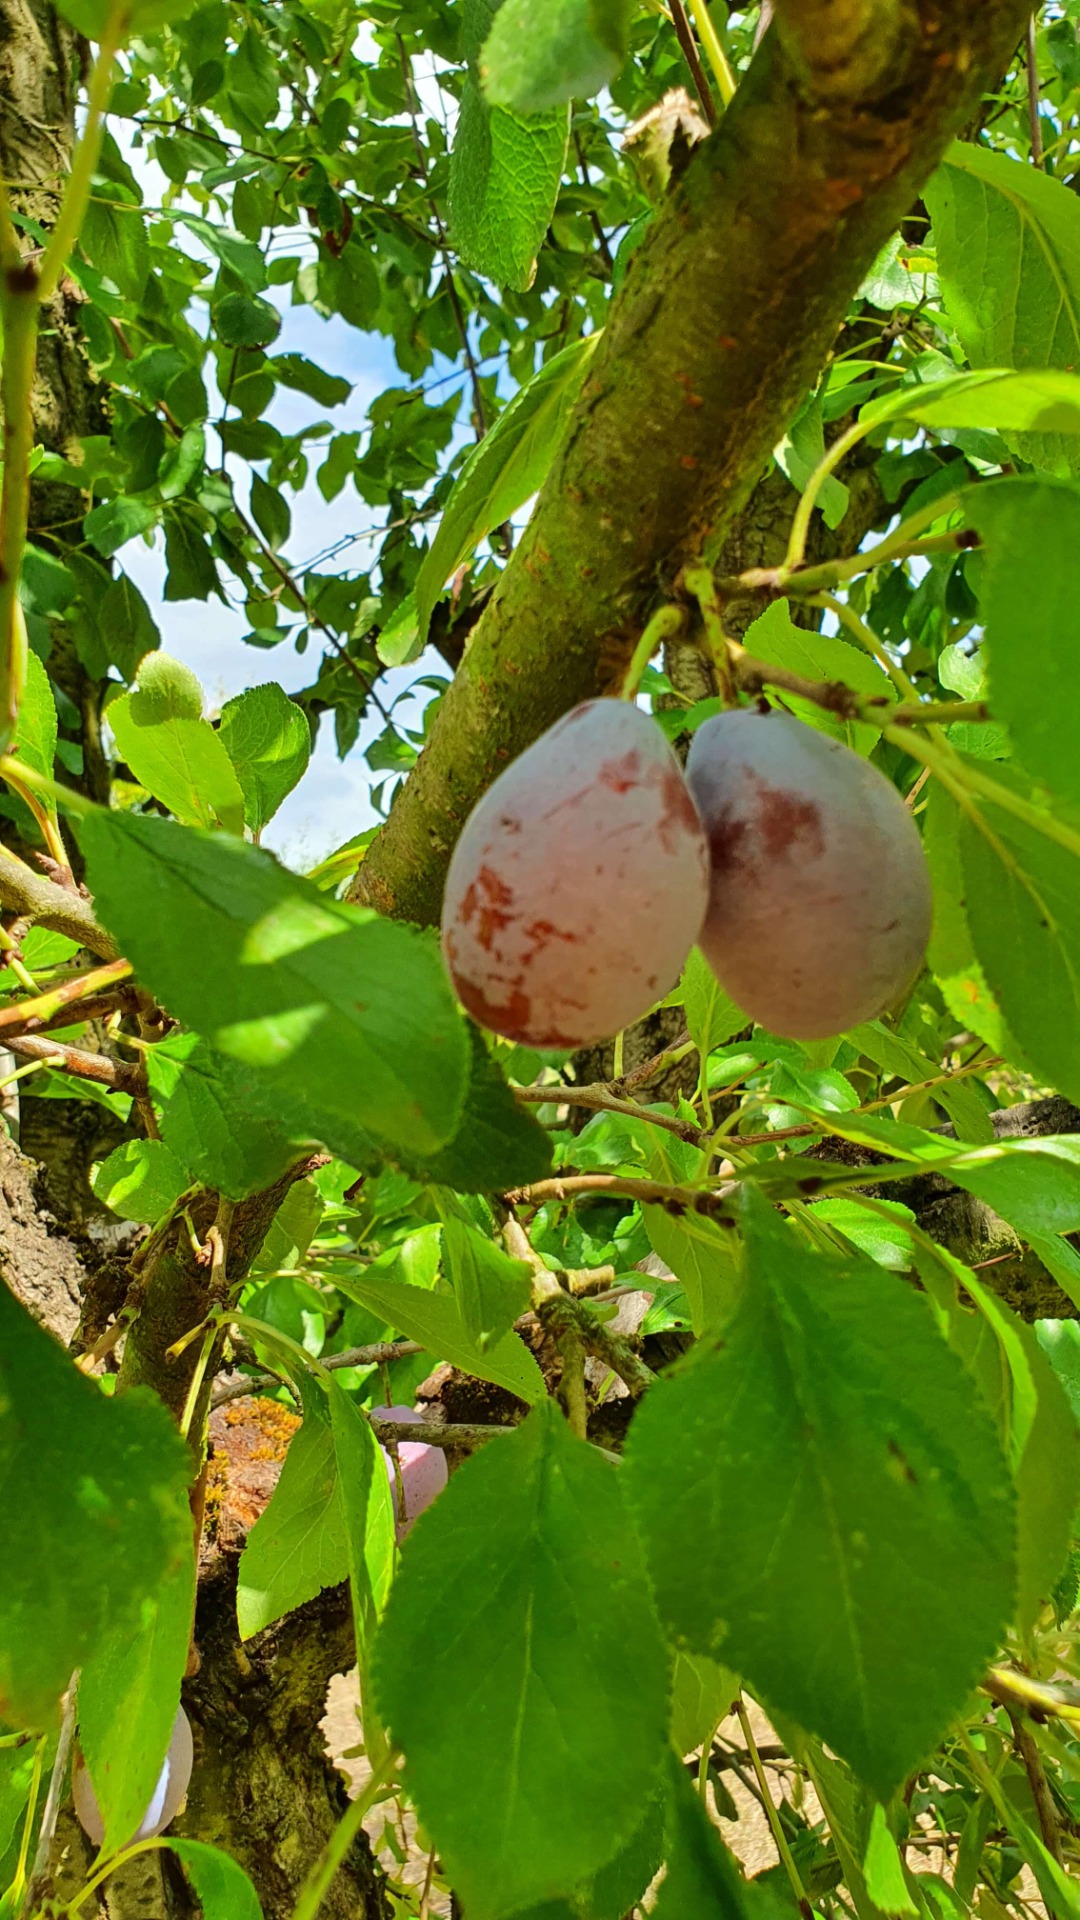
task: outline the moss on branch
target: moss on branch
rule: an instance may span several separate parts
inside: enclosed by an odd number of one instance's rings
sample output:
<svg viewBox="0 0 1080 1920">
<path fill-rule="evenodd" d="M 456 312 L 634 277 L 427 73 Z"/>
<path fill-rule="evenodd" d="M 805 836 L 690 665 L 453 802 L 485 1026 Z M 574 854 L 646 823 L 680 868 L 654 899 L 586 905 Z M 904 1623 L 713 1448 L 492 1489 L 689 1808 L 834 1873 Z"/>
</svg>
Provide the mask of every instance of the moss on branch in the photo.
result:
<svg viewBox="0 0 1080 1920">
<path fill-rule="evenodd" d="M 472 805 L 502 769 L 572 704 L 616 688 L 650 612 L 683 566 L 724 540 L 804 395 L 816 378 L 862 278 L 985 88 L 1001 75 L 1025 23 L 1029 0 L 919 0 L 882 98 L 878 82 L 855 96 L 834 89 L 827 111 L 807 84 L 801 53 L 782 32 L 767 33 L 718 130 L 700 146 L 631 263 L 567 434 L 525 535 L 477 627 L 426 747 L 358 874 L 353 896 L 390 914 L 427 924 L 437 918 L 449 854 Z M 864 7 L 837 8 L 858 28 Z"/>
</svg>

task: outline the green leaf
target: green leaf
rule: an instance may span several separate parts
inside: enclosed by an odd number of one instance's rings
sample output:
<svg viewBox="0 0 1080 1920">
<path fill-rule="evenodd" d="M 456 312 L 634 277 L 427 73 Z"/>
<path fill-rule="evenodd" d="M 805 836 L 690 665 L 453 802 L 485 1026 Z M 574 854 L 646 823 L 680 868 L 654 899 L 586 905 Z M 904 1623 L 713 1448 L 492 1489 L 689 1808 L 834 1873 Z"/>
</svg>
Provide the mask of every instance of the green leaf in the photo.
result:
<svg viewBox="0 0 1080 1920">
<path fill-rule="evenodd" d="M 295 1158 L 301 1146 L 315 1144 L 318 1136 L 301 1102 L 291 1120 L 278 1091 L 259 1071 L 214 1050 L 195 1033 L 174 1034 L 148 1051 L 146 1058 L 150 1088 L 161 1109 L 161 1133 L 167 1148 L 205 1185 L 236 1201 L 269 1187 Z"/>
<path fill-rule="evenodd" d="M 272 550 L 280 549 L 288 539 L 291 527 L 291 513 L 287 502 L 279 489 L 272 486 L 257 473 L 253 473 L 251 480 L 250 503 L 252 516 Z"/>
<path fill-rule="evenodd" d="M 994 1429 L 974 1384 L 937 1334 L 925 1299 L 877 1266 L 819 1255 L 757 1197 L 747 1193 L 744 1287 L 724 1330 L 652 1389 L 638 1409 L 625 1453 L 628 1490 L 641 1522 L 662 1615 L 683 1644 L 731 1663 L 769 1705 L 822 1736 L 884 1800 L 928 1752 L 993 1654 L 1013 1601 L 1015 1550 L 1014 1499 Z"/>
<path fill-rule="evenodd" d="M 366 1418 L 341 1387 L 336 1377 L 330 1376 L 329 1401 L 353 1607 L 357 1656 L 365 1657 L 387 1602 L 394 1573 L 395 1523 L 392 1494 L 385 1459 Z"/>
<path fill-rule="evenodd" d="M 908 1915 L 917 1920 L 918 1910 L 913 1901 L 905 1879 L 903 1861 L 895 1839 L 889 1827 L 885 1808 L 878 1802 L 874 1805 L 862 1868 L 868 1897 L 882 1912 L 892 1915 Z"/>
<path fill-rule="evenodd" d="M 162 462 L 158 478 L 159 493 L 164 500 L 178 499 L 204 466 L 206 446 L 205 431 L 201 424 L 196 423 L 186 427 L 177 443 L 169 448 Z"/>
<path fill-rule="evenodd" d="M 899 1203 L 877 1201 L 874 1208 L 885 1208 L 892 1217 L 884 1219 L 878 1211 L 871 1212 L 856 1199 L 835 1198 L 814 1202 L 814 1218 L 824 1220 L 844 1234 L 858 1252 L 866 1254 L 878 1264 L 898 1272 L 908 1272 L 912 1265 L 913 1244 L 909 1226 L 915 1224 L 915 1214 L 907 1207 Z"/>
<path fill-rule="evenodd" d="M 195 1567 L 192 1553 L 144 1604 L 137 1628 L 110 1635 L 81 1672 L 78 1697 L 79 1739 L 105 1825 L 102 1849 L 107 1853 L 126 1844 L 138 1829 L 153 1796 L 173 1731 L 188 1654 L 195 1601 Z"/>
<path fill-rule="evenodd" d="M 414 1152 L 433 1152 L 455 1133 L 466 1088 L 468 1044 L 435 947 L 426 938 L 368 912 L 339 905 L 284 869 L 262 849 L 158 819 L 98 811 L 83 820 L 80 831 L 97 910 L 148 986 L 176 1016 L 235 1059 L 265 1067 L 278 1084 L 286 1113 L 292 1092 L 315 1105 L 328 1146 L 340 1118 Z"/>
<path fill-rule="evenodd" d="M 979 601 L 986 623 L 990 698 L 996 718 L 1006 723 L 1024 765 L 1067 801 L 1080 801 L 1080 775 L 1071 707 L 1080 654 L 1075 637 L 1075 559 L 1080 531 L 1080 490 L 1033 479 L 1006 479 L 972 490 L 969 515 L 984 541 L 985 559 L 979 582 Z"/>
<path fill-rule="evenodd" d="M 91 1184 L 96 1197 L 122 1218 L 152 1224 L 165 1215 L 190 1183 L 186 1168 L 162 1140 L 136 1139 L 123 1142 L 97 1169 Z"/>
<path fill-rule="evenodd" d="M 275 682 L 255 686 L 227 702 L 221 712 L 219 735 L 233 765 L 243 793 L 246 823 L 257 837 L 305 772 L 311 752 L 311 734 L 306 715 Z"/>
<path fill-rule="evenodd" d="M 849 1037 L 853 1044 L 887 1074 L 914 1083 L 938 1077 L 941 1068 L 901 1034 L 894 1033 L 878 1019 L 851 1030 Z M 952 1086 L 947 1082 L 933 1089 L 933 1096 L 947 1112 L 960 1140 L 981 1143 L 992 1142 L 995 1138 L 989 1115 L 989 1101 L 972 1083 L 961 1081 Z"/>
<path fill-rule="evenodd" d="M 993 1052 L 1015 1059 L 1018 1053 L 975 955 L 966 913 L 960 847 L 961 813 L 954 798 L 937 781 L 931 782 L 925 816 L 924 847 L 933 880 L 935 914 L 927 959 L 951 1013 L 987 1043 Z"/>
<path fill-rule="evenodd" d="M 552 1141 L 531 1112 L 517 1101 L 477 1027 L 470 1022 L 467 1027 L 470 1053 L 470 1076 L 461 1118 L 453 1138 L 432 1158 L 415 1164 L 416 1175 L 462 1192 L 499 1192 L 539 1180 L 549 1171 L 552 1159 Z"/>
<path fill-rule="evenodd" d="M 481 1351 L 510 1331 L 517 1319 L 528 1310 L 531 1297 L 531 1270 L 526 1262 L 512 1259 L 477 1229 L 451 1214 L 443 1223 L 442 1252 L 445 1271 L 454 1291 L 464 1327 Z"/>
<path fill-rule="evenodd" d="M 672 1758 L 667 1767 L 668 1790 L 665 1853 L 667 1868 L 654 1909 L 656 1920 L 745 1920 L 768 1911 L 760 1890 L 747 1886 L 683 1768 Z"/>
<path fill-rule="evenodd" d="M 1073 369 L 1080 365 L 1080 208 L 1069 188 L 1036 167 L 980 145 L 957 142 L 924 190 L 934 228 L 943 301 L 972 367 L 1058 368 Z M 1010 436 L 1012 448 L 1034 464 L 1059 473 L 1080 472 L 1080 451 L 1067 428 L 1062 438 L 1049 425 L 1041 433 Z"/>
<path fill-rule="evenodd" d="M 229 1855 L 205 1843 L 170 1835 L 167 1843 L 183 1865 L 202 1906 L 204 1920 L 263 1920 L 262 1910 L 254 1887 L 244 1870 Z"/>
<path fill-rule="evenodd" d="M 133 681 L 143 657 L 160 646 L 160 634 L 142 594 L 127 574 L 120 573 L 105 591 L 100 605 L 98 623 L 109 662 L 117 667 L 126 681 Z"/>
<path fill-rule="evenodd" d="M 237 1616 L 241 1638 L 246 1640 L 328 1587 L 346 1579 L 350 1570 L 346 1527 L 339 1490 L 334 1434 L 316 1388 L 305 1393 L 304 1420 L 289 1444 L 281 1474 L 268 1507 L 250 1530 L 239 1562 L 237 1592 Z"/>
<path fill-rule="evenodd" d="M 486 94 L 493 105 L 532 115 L 573 99 L 592 97 L 617 76 L 629 51 L 630 0 L 550 0 L 541 8 L 525 0 L 503 0 L 480 54 L 480 70 Z"/>
<path fill-rule="evenodd" d="M 968 1270 L 953 1262 L 960 1285 L 971 1295 L 999 1343 L 1010 1378 L 1009 1430 L 1005 1437 L 1010 1449 L 1018 1497 L 1018 1622 L 1023 1632 L 1030 1631 L 1051 1594 L 1069 1555 L 1074 1519 L 1080 1499 L 1080 1429 L 1066 1393 L 1034 1332 Z"/>
<path fill-rule="evenodd" d="M 38 655 L 31 650 L 26 655 L 26 679 L 22 694 L 13 746 L 14 755 L 29 767 L 49 778 L 53 779 L 58 727 L 55 700 L 47 672 Z M 56 818 L 55 802 L 42 796 L 41 803 L 52 818 Z"/>
<path fill-rule="evenodd" d="M 213 592 L 223 598 L 216 567 L 203 533 L 188 517 L 172 512 L 165 518 L 165 549 L 167 572 L 163 599 L 170 601 L 192 598 L 206 600 Z M 101 546 L 100 540 L 95 538 L 95 544 Z"/>
<path fill-rule="evenodd" d="M 162 651 L 149 652 L 139 666 L 138 687 L 112 701 L 106 712 L 118 749 L 135 779 L 184 824 L 210 827 L 219 823 L 231 832 L 243 831 L 244 797 L 225 746 L 212 727 L 201 718 L 201 690 L 191 671 Z"/>
<path fill-rule="evenodd" d="M 874 401 L 863 409 L 859 419 L 866 428 L 901 419 L 933 429 L 993 429 L 1030 439 L 1031 433 L 1065 436 L 1064 445 L 1080 432 L 1080 378 L 1071 373 L 1052 371 L 1016 372 L 1007 368 L 997 368 L 903 386 L 883 399 Z"/>
<path fill-rule="evenodd" d="M 227 293 L 213 308 L 213 320 L 218 337 L 225 346 L 241 349 L 263 348 L 271 344 L 281 330 L 281 316 L 270 302 L 260 297 L 238 293 Z"/>
<path fill-rule="evenodd" d="M 703 1058 L 718 1046 L 748 1025 L 746 1017 L 728 997 L 698 947 L 693 947 L 689 955 L 676 993 L 684 1005 L 690 1037 Z"/>
<path fill-rule="evenodd" d="M 377 652 L 384 665 L 395 666 L 406 664 L 417 658 L 424 648 L 418 626 L 415 595 L 411 590 L 398 605 L 379 633 L 377 641 Z"/>
<path fill-rule="evenodd" d="M 825 445 L 821 394 L 815 391 L 804 404 L 791 423 L 784 438 L 773 451 L 778 465 L 799 492 L 803 491 L 810 476 L 825 456 Z M 831 473 L 819 491 L 818 501 L 825 523 L 831 530 L 838 527 L 846 515 L 850 501 L 850 489 Z M 861 297 L 867 297 L 864 289 Z"/>
<path fill-rule="evenodd" d="M 49 1725 L 73 1670 L 91 1660 L 108 1635 L 137 1626 L 142 1606 L 190 1553 L 191 1522 L 187 1499 L 190 1457 L 160 1401 L 137 1390 L 107 1400 L 95 1383 L 80 1375 L 62 1350 L 0 1284 L 0 1500 L 5 1517 L 5 1542 L 0 1584 L 0 1719 L 16 1726 Z"/>
<path fill-rule="evenodd" d="M 741 1692 L 738 1679 L 731 1671 L 705 1656 L 694 1655 L 681 1651 L 676 1654 L 672 1686 L 671 1713 L 671 1742 L 678 1756 L 689 1755 L 710 1738 Z"/>
<path fill-rule="evenodd" d="M 896 696 L 891 682 L 875 660 L 847 641 L 797 626 L 792 619 L 788 601 L 778 600 L 748 627 L 744 643 L 750 653 L 759 659 L 814 680 L 840 681 L 861 695 L 893 701 Z M 784 702 L 796 716 L 865 755 L 871 752 L 879 737 L 879 730 L 871 725 L 847 720 L 785 693 Z M 882 726 L 888 723 L 888 707 L 882 709 Z"/>
<path fill-rule="evenodd" d="M 16 1748 L 0 1749 L 0 1869 L 5 1863 L 5 1858 L 23 1821 L 34 1771 L 37 1743 L 29 1738 L 26 1745 Z"/>
<path fill-rule="evenodd" d="M 157 524 L 160 510 L 154 502 L 141 498 L 118 495 L 105 503 L 94 508 L 85 516 L 83 527 L 85 535 L 105 558 L 109 558 L 130 540 L 149 530 Z"/>
<path fill-rule="evenodd" d="M 1080 1424 L 1080 1322 L 1073 1320 L 1046 1320 L 1037 1321 L 1034 1325 L 1034 1333 L 1068 1398 L 1075 1420 Z"/>
<path fill-rule="evenodd" d="M 288 388 L 304 393 L 322 407 L 332 407 L 344 404 L 354 389 L 347 379 L 332 374 L 299 353 L 287 352 L 272 357 L 270 363 L 277 381 Z"/>
<path fill-rule="evenodd" d="M 989 836 L 965 813 L 959 827 L 967 916 L 975 952 L 989 986 L 1026 1059 L 1046 1081 L 1074 1100 L 1080 1100 L 1080 1023 L 1078 1007 L 1080 972 L 1080 865 L 1076 857 L 1018 819 L 991 804 L 979 802 Z"/>
<path fill-rule="evenodd" d="M 452 154 L 449 187 L 450 241 L 467 266 L 516 291 L 527 291 L 535 279 L 537 257 L 553 215 L 567 148 L 570 118 L 566 107 L 528 122 L 485 99 L 471 73 L 465 82 Z"/>
<path fill-rule="evenodd" d="M 339 1289 L 373 1311 L 400 1334 L 419 1343 L 436 1356 L 476 1378 L 491 1380 L 529 1403 L 541 1399 L 545 1391 L 542 1374 L 533 1355 L 516 1333 L 510 1332 L 486 1345 L 471 1335 L 458 1300 L 450 1293 L 439 1293 L 385 1278 L 375 1264 L 361 1272 L 334 1273 Z"/>
<path fill-rule="evenodd" d="M 585 377 L 600 334 L 595 333 L 561 350 L 517 393 L 463 465 L 441 519 L 437 535 L 420 568 L 415 585 L 417 633 L 413 654 L 421 652 L 434 606 L 447 580 L 473 551 L 482 537 L 511 517 L 542 486 Z"/>
<path fill-rule="evenodd" d="M 407 1757 L 411 1787 L 470 1920 L 491 1920 L 538 1902 L 569 1895 L 628 1839 L 656 1783 L 666 1743 L 666 1655 L 653 1612 L 640 1549 L 624 1510 L 618 1469 L 572 1435 L 553 1403 L 545 1399 L 511 1437 L 494 1441 L 468 1459 L 414 1529 L 375 1648 L 374 1675 L 381 1712 Z"/>
<path fill-rule="evenodd" d="M 726 1316 L 737 1287 L 736 1244 L 733 1234 L 705 1216 L 694 1213 L 674 1214 L 659 1206 L 644 1206 L 641 1212 L 651 1247 L 682 1284 L 695 1334 L 719 1324 Z"/>
</svg>

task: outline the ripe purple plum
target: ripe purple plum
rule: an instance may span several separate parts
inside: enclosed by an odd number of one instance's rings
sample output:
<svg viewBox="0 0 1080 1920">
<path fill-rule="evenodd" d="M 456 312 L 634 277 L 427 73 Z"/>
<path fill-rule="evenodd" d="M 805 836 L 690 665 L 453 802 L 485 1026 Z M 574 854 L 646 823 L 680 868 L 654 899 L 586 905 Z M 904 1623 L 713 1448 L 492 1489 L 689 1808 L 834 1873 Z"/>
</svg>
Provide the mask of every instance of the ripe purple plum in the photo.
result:
<svg viewBox="0 0 1080 1920">
<path fill-rule="evenodd" d="M 131 1842 L 159 1836 L 169 1826 L 179 1811 L 187 1791 L 193 1768 L 193 1743 L 190 1723 L 182 1707 L 177 1712 L 169 1745 L 154 1792 L 136 1832 L 129 1837 Z M 73 1773 L 72 1789 L 75 1812 L 87 1836 L 95 1847 L 100 1847 L 104 1836 L 104 1822 L 97 1796 L 81 1753 L 77 1751 Z"/>
<path fill-rule="evenodd" d="M 769 1030 L 798 1040 L 829 1037 L 878 1015 L 910 987 L 921 966 L 930 933 L 933 892 L 918 830 L 899 794 L 880 771 L 843 744 L 780 712 L 755 710 L 730 711 L 708 720 L 695 735 L 687 765 L 687 782 L 706 827 L 712 867 L 710 901 L 699 944 L 713 971 L 736 1005 Z"/>
<path fill-rule="evenodd" d="M 468 818 L 450 864 L 441 923 L 445 959 L 462 1005 L 481 1025 L 515 1041 L 541 1047 L 579 1047 L 606 1038 L 642 1016 L 676 982 L 701 925 L 708 894 L 708 859 L 703 830 L 677 761 L 656 723 L 638 707 L 612 699 L 598 699 L 573 709 L 502 773 Z"/>
<path fill-rule="evenodd" d="M 385 1447 L 381 1449 L 386 1463 L 394 1503 L 396 1536 L 399 1544 L 405 1538 L 417 1518 L 434 1500 L 447 1484 L 448 1471 L 444 1449 L 426 1443 L 402 1441 L 397 1447 L 401 1481 L 400 1496 L 391 1455 Z M 423 1422 L 427 1416 L 421 1410 L 400 1406 L 371 1408 L 373 1418 L 412 1424 Z M 403 1495 L 405 1512 L 400 1512 L 399 1501 Z"/>
</svg>

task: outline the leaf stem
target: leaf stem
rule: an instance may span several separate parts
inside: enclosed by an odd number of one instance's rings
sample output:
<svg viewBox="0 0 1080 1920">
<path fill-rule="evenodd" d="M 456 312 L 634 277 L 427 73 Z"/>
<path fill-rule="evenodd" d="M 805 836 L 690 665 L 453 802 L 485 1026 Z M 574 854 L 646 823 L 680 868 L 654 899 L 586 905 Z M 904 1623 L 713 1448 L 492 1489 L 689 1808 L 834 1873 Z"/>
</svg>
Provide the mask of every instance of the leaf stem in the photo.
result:
<svg viewBox="0 0 1080 1920">
<path fill-rule="evenodd" d="M 743 1699 L 741 1694 L 736 1704 L 736 1712 L 758 1784 L 769 1825 L 803 1920 L 810 1920 L 812 1909 L 773 1801 L 764 1768 Z"/>
<path fill-rule="evenodd" d="M 292 1920 L 316 1920 L 325 1895 L 367 1815 L 393 1771 L 396 1757 L 392 1753 L 372 1775 L 362 1794 L 350 1804 L 345 1814 L 335 1827 L 322 1853 L 307 1877 L 294 1910 Z"/>
<path fill-rule="evenodd" d="M 729 709 L 739 706 L 738 691 L 733 665 L 736 649 L 726 632 L 716 582 L 711 571 L 703 566 L 684 570 L 681 584 L 698 602 L 705 633 L 708 653 L 715 671 L 718 687 L 724 707 Z"/>
</svg>

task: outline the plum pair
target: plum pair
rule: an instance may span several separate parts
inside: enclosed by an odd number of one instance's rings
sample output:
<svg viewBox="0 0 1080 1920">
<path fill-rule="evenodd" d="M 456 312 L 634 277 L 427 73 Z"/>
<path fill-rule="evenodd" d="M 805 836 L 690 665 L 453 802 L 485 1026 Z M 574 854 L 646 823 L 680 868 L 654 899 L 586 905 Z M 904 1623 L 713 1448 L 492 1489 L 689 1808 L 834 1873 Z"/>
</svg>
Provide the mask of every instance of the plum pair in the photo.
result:
<svg viewBox="0 0 1080 1920">
<path fill-rule="evenodd" d="M 674 987 L 695 941 L 736 1006 L 771 1031 L 803 1040 L 831 1036 L 881 1013 L 909 987 L 920 969 L 931 926 L 931 886 L 918 830 L 900 795 L 881 772 L 842 743 L 776 710 L 759 707 L 722 712 L 695 733 L 685 776 L 658 725 L 639 708 L 617 700 L 595 700 L 572 710 L 499 776 L 469 817 L 450 863 L 442 920 L 443 952 L 459 998 L 476 1021 L 507 1038 L 541 1048 L 591 1045 L 639 1019 Z"/>
</svg>

